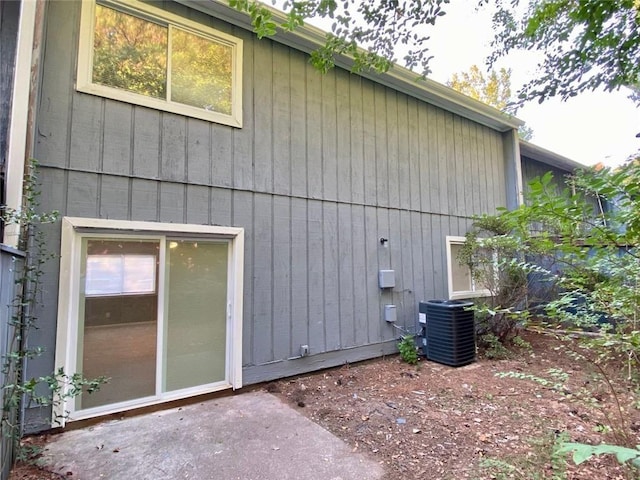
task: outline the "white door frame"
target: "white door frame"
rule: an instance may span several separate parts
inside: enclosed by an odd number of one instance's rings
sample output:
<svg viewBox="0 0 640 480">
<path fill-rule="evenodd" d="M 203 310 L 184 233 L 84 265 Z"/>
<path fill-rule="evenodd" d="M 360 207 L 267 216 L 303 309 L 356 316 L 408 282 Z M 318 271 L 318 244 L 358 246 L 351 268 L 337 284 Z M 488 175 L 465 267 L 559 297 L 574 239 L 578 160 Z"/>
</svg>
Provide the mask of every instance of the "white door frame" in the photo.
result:
<svg viewBox="0 0 640 480">
<path fill-rule="evenodd" d="M 72 217 L 63 217 L 62 222 L 62 234 L 59 285 L 58 318 L 55 366 L 57 372 L 61 367 L 68 376 L 76 373 L 78 330 L 78 312 L 80 284 L 81 245 L 83 237 L 101 238 L 156 239 L 162 242 L 167 237 L 182 235 L 212 240 L 223 240 L 229 243 L 227 294 L 227 341 L 225 381 L 156 395 L 144 399 L 122 402 L 111 405 L 76 411 L 74 398 L 54 398 L 53 425 L 63 425 L 69 420 L 76 420 L 113 413 L 229 388 L 236 389 L 242 387 L 242 320 L 244 237 L 244 229 L 233 227 L 96 219 Z M 161 270 L 164 265 L 161 246 Z M 63 394 L 67 392 L 69 385 L 64 385 Z"/>
</svg>

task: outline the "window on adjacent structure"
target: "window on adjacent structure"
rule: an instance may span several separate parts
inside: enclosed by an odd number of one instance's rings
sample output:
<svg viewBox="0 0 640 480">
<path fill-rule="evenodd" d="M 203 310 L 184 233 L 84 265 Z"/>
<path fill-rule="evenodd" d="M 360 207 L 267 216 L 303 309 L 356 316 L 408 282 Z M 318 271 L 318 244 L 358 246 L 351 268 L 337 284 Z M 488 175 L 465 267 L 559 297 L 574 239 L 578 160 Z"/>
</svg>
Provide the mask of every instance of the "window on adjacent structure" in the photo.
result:
<svg viewBox="0 0 640 480">
<path fill-rule="evenodd" d="M 83 9 L 78 72 L 78 89 L 84 92 L 235 126 L 241 127 L 241 40 L 135 0 L 116 0 L 84 5 Z"/>
<path fill-rule="evenodd" d="M 460 261 L 460 255 L 465 242 L 465 237 L 447 236 L 446 238 L 448 275 L 448 290 L 450 299 L 463 299 L 490 295 L 490 291 L 474 279 L 470 266 Z"/>
</svg>

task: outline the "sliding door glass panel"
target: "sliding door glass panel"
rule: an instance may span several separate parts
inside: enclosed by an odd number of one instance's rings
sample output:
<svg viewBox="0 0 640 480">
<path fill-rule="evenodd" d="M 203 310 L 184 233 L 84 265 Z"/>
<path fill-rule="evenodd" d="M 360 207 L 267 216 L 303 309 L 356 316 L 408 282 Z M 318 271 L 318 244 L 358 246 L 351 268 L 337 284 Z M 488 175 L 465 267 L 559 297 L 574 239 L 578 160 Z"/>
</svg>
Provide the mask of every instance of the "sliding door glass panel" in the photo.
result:
<svg viewBox="0 0 640 480">
<path fill-rule="evenodd" d="M 87 378 L 106 377 L 110 379 L 97 393 L 81 395 L 78 399 L 80 410 L 156 395 L 158 275 L 159 241 L 147 240 L 121 240 L 83 239 L 82 253 L 79 306 L 78 370 Z"/>
<path fill-rule="evenodd" d="M 166 349 L 165 354 L 165 367 L 166 371 L 164 391 L 171 391 L 224 381 L 226 377 L 226 332 L 228 247 L 226 242 L 213 243 L 209 242 L 180 240 L 169 240 L 167 244 L 165 308 Z"/>
</svg>

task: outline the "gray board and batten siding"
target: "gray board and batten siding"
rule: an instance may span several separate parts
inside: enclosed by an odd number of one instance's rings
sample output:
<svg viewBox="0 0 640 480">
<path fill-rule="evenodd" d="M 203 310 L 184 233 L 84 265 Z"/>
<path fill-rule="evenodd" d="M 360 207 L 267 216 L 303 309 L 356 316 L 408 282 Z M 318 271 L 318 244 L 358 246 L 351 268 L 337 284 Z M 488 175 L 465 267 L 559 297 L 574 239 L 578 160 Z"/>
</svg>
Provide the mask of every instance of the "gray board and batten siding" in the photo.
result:
<svg viewBox="0 0 640 480">
<path fill-rule="evenodd" d="M 20 297 L 20 280 L 23 273 L 25 253 L 0 243 L 0 305 L 4 306 L 0 310 L 0 356 L 3 360 L 3 368 L 8 354 L 19 348 L 20 337 L 14 326 L 18 308 L 16 299 Z M 4 479 L 8 478 L 13 462 L 14 455 L 13 444 L 14 439 L 9 431 L 0 437 L 0 478 Z M 19 414 L 18 410 L 19 406 L 15 405 L 13 401 L 9 401 L 3 396 L 11 391 L 3 388 L 0 391 L 0 403 L 3 407 L 3 414 L 7 423 L 15 425 Z M 8 373 L 3 373 L 3 380 L 8 384 L 18 381 L 14 365 Z"/>
<path fill-rule="evenodd" d="M 491 213 L 507 203 L 508 142 L 513 132 L 503 133 L 338 68 L 322 76 L 309 65 L 307 54 L 267 39 L 259 40 L 250 32 L 172 2 L 165 3 L 168 10 L 243 39 L 243 127 L 239 129 L 80 93 L 74 90 L 80 2 L 48 2 L 40 97 L 38 106 L 35 155 L 41 164 L 42 204 L 67 216 L 234 226 L 245 228 L 243 384 L 249 384 L 394 352 L 397 331 L 381 319 L 384 303 L 398 306 L 398 325 L 414 329 L 418 301 L 447 296 L 445 235 L 465 235 L 474 214 Z M 54 350 L 59 260 L 48 263 L 40 328 L 35 340 L 49 352 L 32 364 L 30 375 L 52 371 Z M 378 269 L 395 269 L 397 286 L 389 293 L 378 289 Z M 46 230 L 52 251 L 60 250 L 60 224 Z M 296 359 L 303 344 L 309 345 L 309 357 Z M 380 244 L 381 237 L 390 239 L 386 247 Z"/>
<path fill-rule="evenodd" d="M 566 187 L 565 180 L 574 172 L 548 165 L 539 161 L 523 156 L 522 159 L 522 170 L 525 198 L 525 202 L 530 203 L 526 198 L 526 194 L 530 192 L 529 182 L 550 172 L 552 173 L 553 177 L 552 184 L 556 193 L 560 195 Z"/>
<path fill-rule="evenodd" d="M 552 184 L 555 188 L 556 193 L 561 194 L 566 187 L 566 179 L 577 170 L 584 168 L 584 165 L 538 146 L 524 141 L 520 141 L 521 168 L 522 174 L 523 191 L 526 203 L 526 194 L 530 191 L 529 182 L 550 172 L 553 176 Z"/>
</svg>

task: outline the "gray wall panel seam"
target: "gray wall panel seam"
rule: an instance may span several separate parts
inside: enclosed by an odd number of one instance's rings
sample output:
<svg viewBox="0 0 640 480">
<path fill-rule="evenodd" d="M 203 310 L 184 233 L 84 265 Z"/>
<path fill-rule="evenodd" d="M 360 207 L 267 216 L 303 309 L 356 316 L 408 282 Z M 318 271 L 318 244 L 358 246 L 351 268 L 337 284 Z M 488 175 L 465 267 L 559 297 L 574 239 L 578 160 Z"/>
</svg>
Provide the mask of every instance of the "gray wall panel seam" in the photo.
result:
<svg viewBox="0 0 640 480">
<path fill-rule="evenodd" d="M 190 157 L 188 145 L 189 145 L 189 138 L 191 127 L 191 119 L 185 119 L 184 124 L 184 142 L 183 144 L 184 160 L 182 172 L 183 179 L 185 179 L 188 183 L 189 177 L 188 173 L 190 161 Z M 186 221 L 186 207 L 185 207 L 184 216 Z M 185 199 L 185 204 L 186 206 L 186 197 Z"/>
<path fill-rule="evenodd" d="M 213 213 L 213 209 L 212 205 L 213 201 L 213 190 L 212 188 L 208 188 L 207 195 L 207 218 L 208 224 L 212 224 Z M 233 221 L 233 216 L 230 211 L 230 215 L 229 217 L 230 221 L 230 225 Z M 230 204 L 232 202 L 231 198 L 230 200 Z"/>
<path fill-rule="evenodd" d="M 326 78 L 324 75 L 320 77 L 319 83 L 320 105 L 319 103 L 320 111 L 320 118 L 321 132 L 320 134 L 321 138 L 319 155 L 320 153 L 320 186 L 321 198 L 325 198 L 326 194 L 325 189 L 324 173 L 325 169 L 325 148 L 324 133 L 325 111 L 323 97 L 323 90 Z M 322 217 L 323 225 L 324 228 L 324 217 Z M 326 340 L 326 331 L 325 333 L 325 342 Z M 323 264 L 324 262 L 324 255 L 323 257 Z M 324 289 L 323 294 L 324 296 Z"/>
<path fill-rule="evenodd" d="M 158 166 L 157 171 L 160 177 L 164 176 L 163 161 L 162 162 L 163 156 L 164 136 L 165 132 L 163 127 L 164 113 L 160 110 L 158 118 L 158 129 L 159 133 L 158 138 Z M 156 215 L 158 220 L 160 217 L 160 212 L 161 208 L 160 199 L 160 190 L 158 190 L 158 209 Z M 146 179 L 151 179 L 153 178 L 148 178 L 145 176 Z"/>
<path fill-rule="evenodd" d="M 354 250 L 354 244 L 357 242 L 354 242 L 353 219 L 354 210 L 353 205 L 349 205 L 350 217 L 350 223 L 349 227 L 351 231 L 350 235 L 351 241 L 350 249 L 350 253 L 352 260 L 351 290 L 355 297 L 356 288 L 356 284 L 355 275 L 356 266 L 354 261 L 355 257 Z M 356 303 L 355 300 L 352 304 L 351 313 L 353 332 L 353 340 L 354 344 L 357 344 L 357 324 Z"/>
<path fill-rule="evenodd" d="M 274 321 L 276 317 L 275 292 L 276 279 L 275 274 L 275 265 L 276 261 L 275 254 L 276 242 L 275 231 L 275 203 L 273 197 L 270 200 L 270 213 L 271 219 L 269 224 L 273 227 L 270 229 L 271 245 L 271 258 L 270 273 L 271 285 L 270 292 L 271 314 L 270 344 L 271 352 L 270 356 L 272 360 L 276 360 L 275 355 L 276 350 L 275 345 L 275 335 L 274 337 L 275 328 Z M 272 136 L 271 148 L 273 149 L 273 137 Z M 273 168 L 272 170 L 272 183 L 273 181 Z M 272 151 L 272 159 L 273 157 L 273 150 Z M 273 121 L 273 114 L 272 116 L 272 123 Z"/>
<path fill-rule="evenodd" d="M 251 240 L 250 238 L 251 257 L 252 261 L 250 267 L 251 296 L 252 295 L 251 301 L 252 305 L 251 310 L 252 314 L 250 335 L 251 335 L 250 341 L 251 349 L 251 362 L 255 364 L 256 360 L 255 337 L 256 333 L 255 310 L 255 283 L 254 279 L 255 275 L 255 244 L 256 246 L 255 237 L 256 226 L 255 203 L 255 195 L 251 195 L 251 221 L 252 225 L 251 229 L 253 233 Z"/>
<path fill-rule="evenodd" d="M 338 322 L 338 334 L 339 348 L 343 347 L 345 342 L 344 342 L 342 334 L 342 305 L 340 293 L 341 291 L 341 278 L 342 276 L 340 266 L 340 241 L 341 237 L 340 220 L 340 213 L 339 204 L 336 204 L 336 251 L 337 267 L 336 271 L 337 277 L 337 292 L 338 294 L 336 300 L 337 304 Z M 339 198 L 339 194 L 335 196 Z M 350 320 L 354 320 L 352 316 Z"/>
<path fill-rule="evenodd" d="M 418 156 L 415 160 L 415 164 L 417 165 L 417 178 L 418 192 L 417 199 L 421 211 L 423 204 L 423 193 L 425 189 L 422 186 L 421 180 L 422 178 L 422 173 L 420 140 L 420 136 L 418 132 L 421 132 L 420 119 L 419 108 L 418 103 L 414 101 L 410 103 L 412 103 L 414 107 L 415 114 L 415 118 L 417 125 L 417 127 L 414 132 L 414 136 L 413 141 L 416 147 L 414 153 Z M 429 185 L 426 185 L 427 190 Z"/>
<path fill-rule="evenodd" d="M 371 343 L 371 334 L 369 324 L 370 312 L 369 314 L 370 300 L 370 292 L 365 280 L 365 297 L 364 295 L 365 304 L 364 308 L 366 313 L 366 327 L 367 334 L 366 339 L 366 343 Z M 368 253 L 367 242 L 365 239 L 364 244 L 364 262 L 365 278 L 369 278 L 369 270 Z M 363 207 L 363 234 L 366 240 L 367 236 L 367 211 L 366 207 Z"/>
<path fill-rule="evenodd" d="M 129 174 L 130 176 L 127 183 L 127 219 L 131 220 L 133 216 L 133 181 L 131 178 L 134 173 L 135 155 L 134 157 L 135 148 L 136 126 L 135 117 L 136 109 L 134 106 L 131 110 L 130 124 L 131 128 L 130 145 L 129 147 L 130 151 Z"/>
<path fill-rule="evenodd" d="M 274 101 L 276 97 L 275 90 L 277 87 L 277 78 L 275 74 L 276 70 L 274 61 L 275 53 L 273 43 L 270 44 L 271 59 L 271 63 L 274 67 L 271 72 L 271 86 L 269 94 L 270 96 L 270 123 L 271 127 L 269 130 L 270 142 L 269 149 L 270 147 L 271 179 L 270 178 L 271 186 L 271 190 L 275 191 L 276 184 L 275 179 L 275 174 L 276 170 L 275 166 L 276 160 L 275 156 L 276 152 L 275 144 L 276 138 L 274 125 L 275 125 L 274 111 L 275 107 Z M 273 297 L 273 287 L 272 290 L 272 309 L 274 308 Z M 273 219 L 274 207 L 272 201 L 272 221 Z M 272 239 L 272 249 L 274 248 L 273 237 Z M 272 341 L 272 350 L 275 351 Z M 273 329 L 272 331 L 272 339 L 273 341 Z M 272 277 L 272 288 L 273 286 L 273 279 Z M 272 257 L 272 263 L 273 261 L 273 255 Z"/>
<path fill-rule="evenodd" d="M 291 78 L 292 63 L 291 58 L 292 53 L 291 50 L 287 50 L 288 73 L 289 95 L 289 128 L 291 129 L 294 121 L 293 117 L 293 113 L 295 109 L 293 99 L 292 97 Z M 293 190 L 293 173 L 292 169 L 293 161 L 293 148 L 292 137 L 293 136 L 289 135 L 288 142 L 289 161 L 288 168 L 289 172 L 288 183 L 288 191 L 290 194 Z M 290 209 L 292 208 L 291 201 L 290 203 Z M 291 235 L 291 227 L 290 229 L 290 237 Z"/>
<path fill-rule="evenodd" d="M 306 337 L 307 345 L 311 346 L 310 335 L 310 295 L 309 288 L 310 284 L 309 277 L 309 243 L 309 202 L 307 199 L 305 202 L 305 210 L 306 240 L 305 244 L 306 256 L 306 287 L 307 291 L 306 300 Z"/>
<path fill-rule="evenodd" d="M 213 131 L 214 133 L 214 124 L 211 122 L 208 126 L 208 162 L 209 162 L 208 166 L 209 184 L 213 183 L 213 178 L 214 162 L 215 160 L 213 152 L 214 148 L 214 142 L 213 138 L 214 136 Z M 209 209 L 210 211 L 209 216 L 211 219 L 211 207 Z"/>
<path fill-rule="evenodd" d="M 293 233 L 293 202 L 290 196 L 288 201 L 289 209 L 289 246 L 288 257 L 289 265 L 292 267 L 289 274 L 288 288 L 289 312 L 289 355 L 292 356 L 294 351 L 293 341 L 294 337 L 294 332 L 293 328 L 294 320 L 293 295 L 293 246 L 294 242 Z M 291 190 L 291 181 L 290 183 L 290 192 Z"/>
<path fill-rule="evenodd" d="M 188 223 L 188 211 L 190 202 L 189 201 L 188 188 L 188 184 L 184 184 L 182 189 L 183 201 L 183 209 L 182 207 L 183 212 L 182 215 L 183 219 L 183 223 Z"/>
<path fill-rule="evenodd" d="M 67 116 L 68 121 L 66 135 L 65 156 L 66 154 L 65 163 L 66 167 L 70 166 L 70 151 L 72 132 L 71 127 L 73 116 L 74 99 L 76 98 L 74 94 L 74 84 L 73 80 L 67 85 L 67 93 L 70 98 L 67 108 L 68 109 Z M 70 75 L 68 78 L 74 79 L 75 77 L 74 73 L 76 62 L 70 60 Z M 76 45 L 77 43 L 76 33 L 72 32 L 73 41 Z M 43 36 L 43 40 L 48 37 Z M 77 52 L 73 57 L 77 57 Z M 34 118 L 38 118 L 37 113 Z"/>
<path fill-rule="evenodd" d="M 327 255 L 326 250 L 327 246 L 326 239 L 324 234 L 326 217 L 325 219 L 325 207 L 321 203 L 320 208 L 321 227 L 320 231 L 322 235 L 322 263 L 321 261 L 322 277 L 321 288 L 322 292 L 323 306 L 327 304 L 325 280 L 326 276 L 325 268 Z M 323 331 L 323 352 L 327 352 L 327 309 L 323 308 L 322 314 L 323 324 L 322 333 Z M 324 193 L 324 181 L 323 183 L 323 195 Z"/>
<path fill-rule="evenodd" d="M 125 178 L 130 178 L 136 180 L 144 180 L 153 181 L 162 184 L 176 184 L 185 186 L 189 185 L 198 186 L 203 186 L 211 188 L 217 188 L 239 192 L 257 193 L 279 197 L 299 198 L 305 200 L 315 200 L 332 203 L 368 207 L 372 207 L 384 209 L 414 212 L 431 215 L 436 215 L 459 218 L 472 219 L 474 215 L 463 215 L 451 214 L 444 212 L 436 212 L 410 208 L 405 208 L 393 206 L 385 206 L 371 203 L 330 200 L 321 198 L 316 198 L 290 194 L 284 195 L 271 192 L 257 192 L 250 189 L 216 185 L 209 185 L 202 183 L 183 180 L 160 179 L 146 176 L 131 176 L 126 174 L 116 173 L 108 173 L 77 168 L 68 168 L 56 165 L 46 164 L 41 163 L 37 167 L 60 170 L 69 172 L 80 173 L 93 174 L 101 176 L 109 176 Z"/>
<path fill-rule="evenodd" d="M 100 217 L 101 215 L 102 193 L 102 187 L 104 176 L 102 175 L 98 175 L 97 177 L 96 190 L 96 197 L 95 201 L 96 201 L 95 209 L 96 213 L 96 217 Z M 107 213 L 107 218 L 109 218 L 108 215 Z"/>
</svg>

